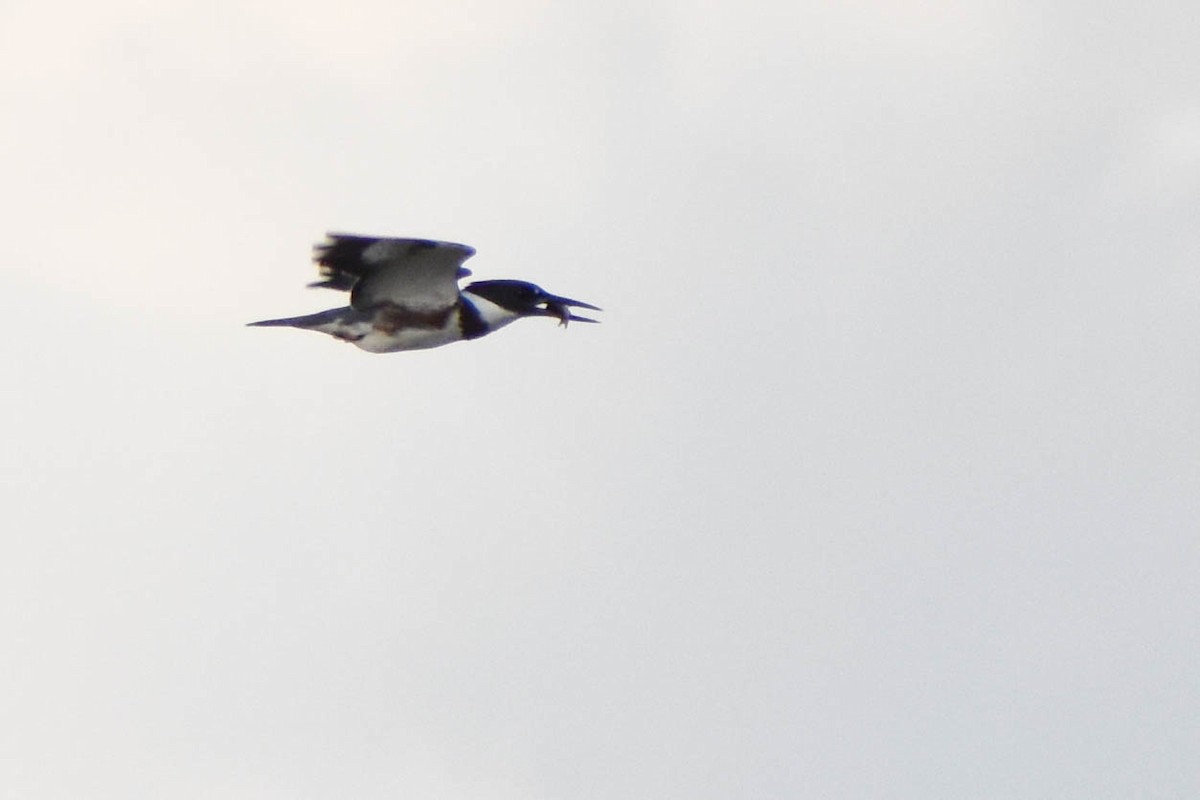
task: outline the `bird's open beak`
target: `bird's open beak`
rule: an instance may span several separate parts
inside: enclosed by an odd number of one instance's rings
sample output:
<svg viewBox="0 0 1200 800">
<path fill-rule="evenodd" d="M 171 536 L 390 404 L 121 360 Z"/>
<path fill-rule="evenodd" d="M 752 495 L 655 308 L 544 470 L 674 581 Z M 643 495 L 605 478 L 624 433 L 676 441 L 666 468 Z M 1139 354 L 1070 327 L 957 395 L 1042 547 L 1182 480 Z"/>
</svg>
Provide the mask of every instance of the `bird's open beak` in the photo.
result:
<svg viewBox="0 0 1200 800">
<path fill-rule="evenodd" d="M 599 307 L 579 301 L 562 297 L 547 295 L 544 301 L 545 307 L 542 311 L 543 315 L 557 317 L 560 321 L 560 325 L 565 326 L 571 321 L 597 323 L 599 321 L 577 315 L 571 312 L 572 307 L 601 311 Z"/>
</svg>

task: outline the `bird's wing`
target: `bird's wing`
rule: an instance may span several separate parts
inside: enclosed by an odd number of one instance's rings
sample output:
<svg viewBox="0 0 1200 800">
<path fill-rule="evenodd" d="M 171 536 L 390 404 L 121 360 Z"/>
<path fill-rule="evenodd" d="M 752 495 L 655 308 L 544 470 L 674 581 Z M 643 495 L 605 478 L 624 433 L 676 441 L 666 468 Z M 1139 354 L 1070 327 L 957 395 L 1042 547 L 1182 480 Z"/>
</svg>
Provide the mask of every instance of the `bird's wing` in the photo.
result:
<svg viewBox="0 0 1200 800">
<path fill-rule="evenodd" d="M 327 240 L 314 248 L 314 259 L 319 266 L 323 280 L 310 285 L 351 291 L 351 307 L 360 310 L 387 304 L 411 312 L 430 312 L 450 308 L 458 299 L 458 279 L 470 274 L 461 264 L 476 252 L 467 245 L 419 239 L 384 238 L 328 233 Z"/>
</svg>

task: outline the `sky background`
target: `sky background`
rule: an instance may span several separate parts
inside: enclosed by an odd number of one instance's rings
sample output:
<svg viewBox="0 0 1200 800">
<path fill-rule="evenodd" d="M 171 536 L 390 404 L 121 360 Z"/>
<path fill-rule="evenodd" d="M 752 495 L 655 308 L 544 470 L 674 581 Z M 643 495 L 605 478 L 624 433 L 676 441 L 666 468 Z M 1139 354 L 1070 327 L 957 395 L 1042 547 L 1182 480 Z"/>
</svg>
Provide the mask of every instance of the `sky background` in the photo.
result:
<svg viewBox="0 0 1200 800">
<path fill-rule="evenodd" d="M 1200 13 L 1188 2 L 685 2 L 284 2 L 7 2 L 0 6 L 0 309 L 6 322 L 0 390 L 0 795 L 6 798 L 513 798 L 1179 798 L 1200 796 Z M 600 327 L 527 320 L 475 343 L 376 357 L 316 333 L 243 328 L 243 322 L 339 306 L 339 295 L 308 290 L 310 246 L 328 230 L 447 239 L 474 245 L 477 278 L 517 277 L 606 308 Z"/>
</svg>

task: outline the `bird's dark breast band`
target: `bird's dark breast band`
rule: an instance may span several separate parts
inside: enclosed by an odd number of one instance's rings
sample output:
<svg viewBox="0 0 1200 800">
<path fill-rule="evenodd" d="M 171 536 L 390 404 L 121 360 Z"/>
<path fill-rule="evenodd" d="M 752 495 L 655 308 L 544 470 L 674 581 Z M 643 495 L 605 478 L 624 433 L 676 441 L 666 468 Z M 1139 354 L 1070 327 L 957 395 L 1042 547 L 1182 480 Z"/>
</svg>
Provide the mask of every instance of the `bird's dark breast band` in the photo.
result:
<svg viewBox="0 0 1200 800">
<path fill-rule="evenodd" d="M 422 312 L 405 309 L 389 304 L 385 304 L 379 307 L 379 311 L 373 325 L 375 329 L 391 335 L 404 328 L 420 328 L 439 329 L 444 327 L 450 316 L 454 311 L 454 307 L 426 312 Z"/>
<path fill-rule="evenodd" d="M 459 324 L 463 339 L 468 340 L 478 338 L 486 334 L 489 330 L 480 313 L 473 303 L 460 299 L 458 304 L 459 312 Z"/>
</svg>

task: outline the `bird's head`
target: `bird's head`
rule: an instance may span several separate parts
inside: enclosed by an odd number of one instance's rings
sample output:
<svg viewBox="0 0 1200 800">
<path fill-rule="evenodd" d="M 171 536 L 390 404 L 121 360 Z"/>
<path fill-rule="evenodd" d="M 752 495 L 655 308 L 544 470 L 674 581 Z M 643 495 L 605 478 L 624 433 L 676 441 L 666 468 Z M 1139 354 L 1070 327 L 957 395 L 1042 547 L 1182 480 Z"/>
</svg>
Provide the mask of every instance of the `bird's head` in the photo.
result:
<svg viewBox="0 0 1200 800">
<path fill-rule="evenodd" d="M 521 317 L 548 316 L 559 319 L 560 325 L 565 326 L 571 321 L 594 323 L 598 321 L 577 315 L 571 312 L 572 307 L 600 311 L 598 307 L 587 303 L 551 294 L 534 284 L 516 280 L 490 280 L 474 282 L 465 287 L 465 291 L 485 299 Z"/>
</svg>

